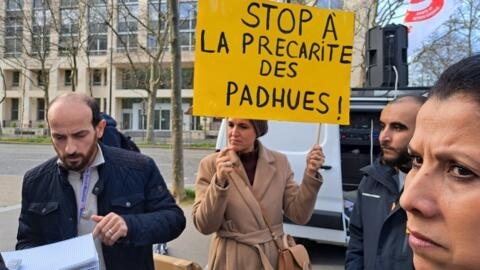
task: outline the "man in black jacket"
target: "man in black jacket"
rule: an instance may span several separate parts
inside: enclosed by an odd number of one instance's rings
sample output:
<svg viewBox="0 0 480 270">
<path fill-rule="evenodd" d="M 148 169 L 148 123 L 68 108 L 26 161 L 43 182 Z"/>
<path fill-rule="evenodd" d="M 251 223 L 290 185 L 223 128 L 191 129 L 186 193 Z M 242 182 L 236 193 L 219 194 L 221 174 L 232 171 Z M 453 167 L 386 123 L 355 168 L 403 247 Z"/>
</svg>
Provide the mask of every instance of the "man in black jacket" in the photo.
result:
<svg viewBox="0 0 480 270">
<path fill-rule="evenodd" d="M 105 121 L 101 118 L 98 106 L 91 97 L 76 93 L 67 93 L 56 98 L 51 102 L 47 115 L 51 140 L 57 156 L 30 170 L 25 174 L 22 189 L 22 202 L 16 248 L 21 249 L 43 245 L 90 233 L 94 236 L 101 269 L 154 269 L 152 247 L 154 243 L 171 241 L 180 235 L 185 228 L 186 220 L 182 210 L 175 202 L 153 159 L 133 151 L 107 146 L 99 142 L 105 126 Z"/>
<path fill-rule="evenodd" d="M 410 160 L 407 150 L 408 144 L 413 135 L 416 119 L 416 114 L 427 98 L 421 96 L 402 96 L 388 103 L 381 112 L 380 121 L 381 130 L 379 137 L 382 154 L 374 163 L 361 169 L 364 175 L 360 183 L 354 208 L 351 216 L 349 228 L 350 238 L 346 254 L 346 263 L 344 267 L 348 270 L 361 269 L 374 270 L 395 269 L 404 270 L 413 269 L 412 252 L 407 243 L 406 228 L 406 215 L 404 210 L 400 208 L 399 200 L 406 174 L 410 168 Z"/>
</svg>

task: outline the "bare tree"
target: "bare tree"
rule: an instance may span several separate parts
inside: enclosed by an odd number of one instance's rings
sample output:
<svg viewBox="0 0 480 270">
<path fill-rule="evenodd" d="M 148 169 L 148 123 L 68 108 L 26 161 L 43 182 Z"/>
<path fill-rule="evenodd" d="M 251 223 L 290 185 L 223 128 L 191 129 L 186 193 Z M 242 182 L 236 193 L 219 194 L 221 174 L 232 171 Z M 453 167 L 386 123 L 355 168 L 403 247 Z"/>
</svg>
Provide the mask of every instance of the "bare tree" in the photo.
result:
<svg viewBox="0 0 480 270">
<path fill-rule="evenodd" d="M 5 101 L 6 97 L 6 93 L 5 89 L 7 89 L 5 77 L 3 70 L 3 69 L 0 68 L 0 77 L 3 84 L 3 88 L 4 90 L 1 95 L 0 98 L 0 104 L 1 104 Z M 0 136 L 2 136 L 3 132 L 2 125 L 0 125 Z"/>
<path fill-rule="evenodd" d="M 333 9 L 342 9 L 355 11 L 355 24 L 354 35 L 355 39 L 354 46 L 354 54 L 352 66 L 352 71 L 351 86 L 356 87 L 363 87 L 366 82 L 366 57 L 365 38 L 368 30 L 376 26 L 385 26 L 399 17 L 398 10 L 406 5 L 405 1 L 391 0 L 381 1 L 377 0 L 355 1 L 325 0 L 286 0 L 284 2 Z"/>
<path fill-rule="evenodd" d="M 122 72 L 130 73 L 132 78 L 139 89 L 145 90 L 147 94 L 146 111 L 146 143 L 153 143 L 154 139 L 154 117 L 157 91 L 162 82 L 165 70 L 163 60 L 168 39 L 168 23 L 165 2 L 157 1 L 148 2 L 148 16 L 141 16 L 138 6 L 138 2 L 128 2 L 124 0 L 119 0 L 116 4 L 111 3 L 110 6 L 109 16 L 105 18 L 105 22 L 116 38 L 117 46 L 117 50 L 121 48 L 122 59 L 126 59 L 125 67 Z M 146 42 L 141 42 L 139 38 L 141 34 L 146 35 Z"/>
<path fill-rule="evenodd" d="M 480 50 L 480 15 L 480 2 L 475 0 L 461 0 L 457 9 L 446 23 L 429 36 L 423 46 L 413 58 L 410 63 L 411 70 L 410 75 L 410 79 L 412 85 L 425 86 L 433 85 L 440 75 L 447 67 L 465 57 L 471 56 Z"/>
<path fill-rule="evenodd" d="M 83 34 L 88 32 L 86 31 L 87 19 L 87 6 L 85 1 L 72 0 L 68 1 L 60 1 L 60 5 L 57 7 L 50 6 L 50 12 L 55 15 L 52 18 L 52 30 L 58 37 L 58 42 L 51 42 L 58 50 L 59 57 L 65 57 L 68 61 L 70 68 L 70 72 L 66 72 L 65 76 L 68 76 L 67 81 L 69 81 L 72 92 L 76 91 L 78 79 L 78 61 L 84 56 L 88 57 L 87 49 L 86 45 L 88 41 L 87 36 Z M 85 52 L 82 55 L 81 52 Z"/>
<path fill-rule="evenodd" d="M 109 14 L 116 20 L 105 20 L 117 41 L 117 49 L 122 47 L 122 54 L 126 60 L 124 72 L 130 72 L 138 88 L 147 91 L 147 98 L 146 107 L 147 111 L 146 132 L 146 143 L 153 143 L 154 137 L 154 116 L 157 97 L 157 89 L 171 87 L 172 124 L 173 156 L 172 166 L 173 170 L 173 194 L 178 202 L 185 197 L 183 162 L 183 116 L 181 92 L 182 88 L 181 52 L 179 36 L 179 26 L 180 22 L 179 11 L 179 3 L 175 1 L 161 1 L 148 1 L 148 16 L 140 15 L 136 6 L 124 0 L 119 0 L 113 14 Z M 171 49 L 171 65 L 169 66 L 163 61 L 169 45 Z M 135 35 L 143 35 L 147 37 L 145 42 L 141 42 Z"/>
<path fill-rule="evenodd" d="M 3 85 L 3 89 L 7 89 L 5 77 L 3 69 L 0 68 L 0 75 Z M 0 98 L 0 104 L 3 103 L 6 97 L 6 91 L 4 90 L 1 95 Z M 0 135 L 1 133 L 1 124 L 0 126 Z"/>
<path fill-rule="evenodd" d="M 0 18 L 4 23 L 3 31 L 2 35 L 6 41 L 3 48 L 4 56 L 0 58 L 5 64 L 15 70 L 19 70 L 24 78 L 32 84 L 42 90 L 44 94 L 45 112 L 48 110 L 49 92 L 49 74 L 52 67 L 52 59 L 48 58 L 51 53 L 50 32 L 53 23 L 52 19 L 53 15 L 51 11 L 52 3 L 48 0 L 40 2 L 35 2 L 33 9 L 26 9 L 23 5 L 23 1 L 19 0 L 13 0 L 8 3 L 4 17 Z M 25 116 L 22 109 L 21 121 L 25 123 Z M 25 94 L 25 82 L 22 87 Z M 22 99 L 26 102 L 24 93 Z"/>
<path fill-rule="evenodd" d="M 11 6 L 12 10 L 7 10 L 4 20 L 6 24 L 21 25 L 21 33 L 17 33 L 17 42 L 21 44 L 21 50 L 14 52 L 9 52 L 8 47 L 3 48 L 6 53 L 2 61 L 14 69 L 20 69 L 22 74 L 31 84 L 41 89 L 44 94 L 45 114 L 48 110 L 50 80 L 50 71 L 59 67 L 63 61 L 67 60 L 70 70 L 65 72 L 66 82 L 70 82 L 71 90 L 76 91 L 78 79 L 78 62 L 87 59 L 88 63 L 88 36 L 84 35 L 87 31 L 87 0 L 55 1 L 57 0 L 34 1 L 29 4 L 33 5 L 27 9 L 21 5 L 25 2 L 18 0 L 14 0 L 17 6 Z M 5 36 L 10 35 L 8 27 L 6 27 Z M 23 90 L 27 86 L 23 85 Z"/>
</svg>

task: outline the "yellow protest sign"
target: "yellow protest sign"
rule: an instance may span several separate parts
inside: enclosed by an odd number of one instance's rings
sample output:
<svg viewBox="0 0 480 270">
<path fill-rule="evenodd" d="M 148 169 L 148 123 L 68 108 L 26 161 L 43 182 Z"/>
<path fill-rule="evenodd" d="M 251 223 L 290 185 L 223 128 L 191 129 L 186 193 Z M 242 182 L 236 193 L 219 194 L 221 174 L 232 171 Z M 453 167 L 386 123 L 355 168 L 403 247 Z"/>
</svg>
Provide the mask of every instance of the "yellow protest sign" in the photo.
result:
<svg viewBox="0 0 480 270">
<path fill-rule="evenodd" d="M 354 14 L 346 11 L 323 9 L 294 4 L 279 3 L 271 1 L 226 0 L 207 0 L 198 2 L 198 11 L 196 35 L 193 114 L 206 116 L 333 123 L 349 124 L 350 73 L 353 51 Z"/>
</svg>

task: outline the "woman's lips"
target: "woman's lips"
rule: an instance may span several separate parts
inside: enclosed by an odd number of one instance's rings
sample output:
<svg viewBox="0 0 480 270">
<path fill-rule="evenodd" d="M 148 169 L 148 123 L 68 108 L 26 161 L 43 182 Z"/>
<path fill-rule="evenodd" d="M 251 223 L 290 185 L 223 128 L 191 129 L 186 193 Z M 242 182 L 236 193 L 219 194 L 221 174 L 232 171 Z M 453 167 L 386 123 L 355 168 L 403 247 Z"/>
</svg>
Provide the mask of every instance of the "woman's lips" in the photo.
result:
<svg viewBox="0 0 480 270">
<path fill-rule="evenodd" d="M 242 141 L 239 140 L 230 140 L 230 144 L 233 145 L 241 144 L 239 143 Z"/>
<path fill-rule="evenodd" d="M 412 248 L 427 248 L 440 247 L 442 246 L 431 239 L 419 233 L 414 231 L 410 231 L 409 238 L 409 243 Z"/>
</svg>

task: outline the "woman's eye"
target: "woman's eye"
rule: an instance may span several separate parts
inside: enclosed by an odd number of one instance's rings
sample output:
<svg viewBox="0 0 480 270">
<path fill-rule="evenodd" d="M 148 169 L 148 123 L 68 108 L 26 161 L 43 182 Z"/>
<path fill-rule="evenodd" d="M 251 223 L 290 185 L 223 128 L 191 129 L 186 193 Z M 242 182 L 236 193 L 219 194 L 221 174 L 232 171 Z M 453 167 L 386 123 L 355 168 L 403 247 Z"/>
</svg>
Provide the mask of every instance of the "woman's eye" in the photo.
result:
<svg viewBox="0 0 480 270">
<path fill-rule="evenodd" d="M 413 168 L 417 168 L 421 167 L 421 166 L 423 163 L 423 158 L 419 156 L 411 156 L 412 162 L 412 166 Z"/>
<path fill-rule="evenodd" d="M 449 170 L 449 171 L 457 177 L 462 178 L 470 178 L 475 176 L 475 174 L 470 170 L 462 166 L 458 165 L 452 165 Z"/>
</svg>

